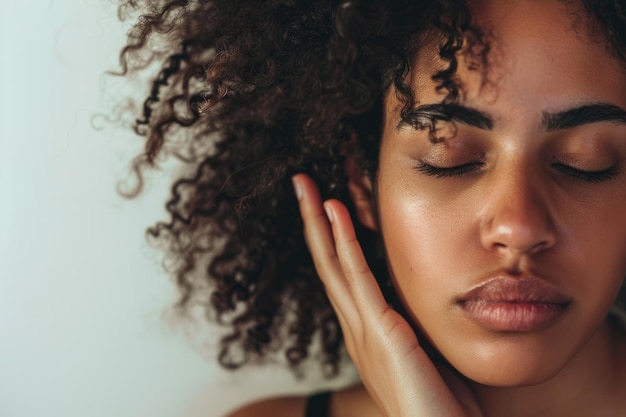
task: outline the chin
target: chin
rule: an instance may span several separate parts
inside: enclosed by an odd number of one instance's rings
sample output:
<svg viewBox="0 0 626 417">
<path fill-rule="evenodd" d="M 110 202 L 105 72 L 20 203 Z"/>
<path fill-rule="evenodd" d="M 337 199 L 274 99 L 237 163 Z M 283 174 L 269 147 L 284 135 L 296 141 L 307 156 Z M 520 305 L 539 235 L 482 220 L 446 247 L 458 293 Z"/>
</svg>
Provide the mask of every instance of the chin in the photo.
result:
<svg viewBox="0 0 626 417">
<path fill-rule="evenodd" d="M 556 376 L 566 365 L 568 361 L 565 352 L 547 351 L 538 346 L 526 343 L 500 341 L 471 347 L 466 345 L 464 351 L 457 357 L 449 354 L 445 355 L 451 365 L 466 378 L 478 384 L 495 387 L 521 387 L 537 385 L 547 381 Z"/>
</svg>

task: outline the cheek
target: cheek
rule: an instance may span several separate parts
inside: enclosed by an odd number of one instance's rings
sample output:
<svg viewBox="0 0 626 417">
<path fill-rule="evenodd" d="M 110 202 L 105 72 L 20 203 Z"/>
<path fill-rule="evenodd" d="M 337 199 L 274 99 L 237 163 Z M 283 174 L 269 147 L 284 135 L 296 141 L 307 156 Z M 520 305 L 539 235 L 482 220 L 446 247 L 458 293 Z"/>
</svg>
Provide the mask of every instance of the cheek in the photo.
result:
<svg viewBox="0 0 626 417">
<path fill-rule="evenodd" d="M 623 214 L 626 209 L 626 204 L 620 204 L 616 203 L 596 207 L 585 216 L 578 216 L 569 220 L 570 227 L 563 232 L 562 245 L 562 250 L 572 255 L 568 257 L 569 264 L 563 265 L 563 271 L 569 275 L 561 278 L 565 280 L 569 279 L 574 289 L 582 296 L 586 295 L 595 299 L 597 304 L 605 304 L 613 299 L 621 286 L 626 272 L 626 218 Z"/>
<path fill-rule="evenodd" d="M 430 193 L 425 193 L 416 186 L 396 183 L 389 184 L 379 196 L 379 203 L 381 230 L 385 244 L 390 272 L 402 296 L 411 307 L 426 305 L 441 299 L 462 282 L 459 277 L 468 266 L 466 262 L 471 256 L 476 226 L 463 202 L 459 202 L 442 205 L 440 201 Z"/>
</svg>

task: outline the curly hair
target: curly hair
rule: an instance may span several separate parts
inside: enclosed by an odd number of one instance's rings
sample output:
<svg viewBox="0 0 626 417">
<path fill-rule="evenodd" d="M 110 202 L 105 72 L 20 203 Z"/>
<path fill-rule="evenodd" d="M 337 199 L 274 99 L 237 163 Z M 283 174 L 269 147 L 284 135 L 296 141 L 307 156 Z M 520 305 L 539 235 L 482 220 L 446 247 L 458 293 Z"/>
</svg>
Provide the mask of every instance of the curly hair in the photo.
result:
<svg viewBox="0 0 626 417">
<path fill-rule="evenodd" d="M 446 68 L 432 76 L 451 103 L 460 97 L 455 77 L 458 53 L 468 46 L 479 67 L 486 65 L 490 42 L 474 23 L 465 0 L 342 1 L 338 0 L 127 0 L 118 8 L 122 19 L 140 13 L 121 55 L 122 75 L 140 71 L 155 63 L 161 65 L 135 125 L 136 133 L 146 137 L 145 151 L 133 164 L 139 176 L 164 156 L 173 155 L 188 164 L 190 175 L 174 181 L 166 208 L 171 218 L 148 229 L 148 236 L 163 244 L 181 295 L 176 306 L 183 312 L 194 306 L 202 305 L 207 317 L 230 328 L 220 343 L 219 361 L 224 367 L 235 368 L 284 347 L 288 363 L 295 368 L 310 355 L 311 341 L 319 334 L 322 366 L 327 375 L 337 374 L 342 350 L 342 333 L 304 242 L 300 217 L 289 177 L 298 172 L 306 172 L 318 182 L 323 198 L 337 198 L 354 212 L 347 190 L 344 162 L 347 155 L 354 157 L 373 178 L 376 174 L 382 118 L 382 96 L 393 84 L 407 115 L 415 103 L 412 89 L 404 82 L 412 68 L 412 59 L 426 41 L 436 39 Z M 626 62 L 626 8 L 623 1 L 580 0 L 584 12 L 593 17 L 594 30 L 615 57 Z M 373 270 L 382 284 L 387 278 L 376 235 L 357 225 L 357 233 Z"/>
</svg>

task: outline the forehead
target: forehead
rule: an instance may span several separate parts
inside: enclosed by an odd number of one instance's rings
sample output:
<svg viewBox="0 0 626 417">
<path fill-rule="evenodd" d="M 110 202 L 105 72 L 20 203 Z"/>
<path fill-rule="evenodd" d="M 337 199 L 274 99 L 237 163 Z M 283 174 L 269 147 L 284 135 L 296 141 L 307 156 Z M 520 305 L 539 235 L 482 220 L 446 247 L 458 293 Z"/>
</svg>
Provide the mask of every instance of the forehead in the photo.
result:
<svg viewBox="0 0 626 417">
<path fill-rule="evenodd" d="M 544 111 L 556 110 L 583 101 L 603 101 L 626 107 L 626 76 L 623 65 L 609 55 L 601 41 L 590 36 L 590 22 L 585 14 L 559 0 L 525 1 L 479 0 L 470 2 L 473 18 L 484 35 L 488 49 L 487 60 L 481 68 L 475 68 L 476 58 L 466 49 L 457 54 L 458 66 L 454 79 L 461 88 L 461 102 L 494 113 L 507 108 L 534 108 Z M 439 57 L 440 38 L 425 42 L 416 55 L 409 81 L 416 94 L 416 104 L 441 102 L 448 91 L 436 88 L 438 84 L 431 77 L 438 71 L 448 67 L 449 62 Z M 389 94 L 387 101 L 387 110 L 394 113 L 398 106 L 395 94 Z"/>
</svg>

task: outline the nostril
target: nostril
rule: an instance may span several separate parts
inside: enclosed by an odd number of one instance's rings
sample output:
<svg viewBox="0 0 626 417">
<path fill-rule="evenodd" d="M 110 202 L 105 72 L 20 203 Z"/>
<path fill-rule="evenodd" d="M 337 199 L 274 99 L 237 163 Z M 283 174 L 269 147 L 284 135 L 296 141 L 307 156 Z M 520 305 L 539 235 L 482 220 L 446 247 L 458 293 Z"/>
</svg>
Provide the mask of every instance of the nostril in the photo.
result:
<svg viewBox="0 0 626 417">
<path fill-rule="evenodd" d="M 508 244 L 500 242 L 494 242 L 491 246 L 492 249 L 499 252 L 509 252 L 514 255 L 531 255 L 549 248 L 551 245 L 548 240 L 544 241 L 533 244 L 524 245 L 520 242 Z"/>
</svg>

